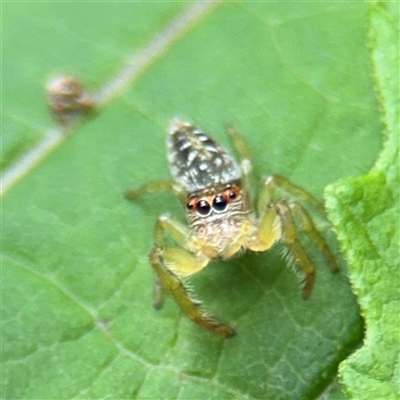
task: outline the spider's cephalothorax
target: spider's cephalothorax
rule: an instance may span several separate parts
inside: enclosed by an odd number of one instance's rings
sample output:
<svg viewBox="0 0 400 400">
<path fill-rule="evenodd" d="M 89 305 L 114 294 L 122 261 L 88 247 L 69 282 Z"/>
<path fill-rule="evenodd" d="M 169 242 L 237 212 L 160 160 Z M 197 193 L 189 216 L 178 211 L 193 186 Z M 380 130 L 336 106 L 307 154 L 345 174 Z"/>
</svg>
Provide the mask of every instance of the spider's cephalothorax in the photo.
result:
<svg viewBox="0 0 400 400">
<path fill-rule="evenodd" d="M 248 230 L 252 228 L 249 222 L 251 212 L 247 195 L 242 188 L 242 174 L 239 166 L 235 159 L 222 147 L 205 133 L 190 124 L 175 120 L 171 125 L 168 141 L 168 149 L 170 168 L 174 183 L 185 194 L 187 219 L 192 233 L 192 243 L 201 249 L 204 254 L 211 258 L 219 258 L 228 259 L 242 247 L 244 238 L 248 236 Z"/>
<path fill-rule="evenodd" d="M 258 252 L 265 251 L 280 241 L 286 246 L 288 255 L 304 274 L 303 298 L 308 298 L 311 293 L 314 282 L 314 264 L 298 239 L 294 216 L 300 221 L 300 227 L 323 253 L 333 272 L 338 270 L 337 263 L 325 240 L 318 231 L 309 215 L 297 201 L 273 200 L 274 187 L 278 186 L 299 200 L 303 200 L 318 208 L 320 204 L 312 195 L 280 176 L 269 176 L 263 179 L 256 211 L 252 207 L 249 191 L 249 179 L 251 171 L 251 164 L 247 147 L 238 133 L 230 127 L 228 133 L 239 155 L 240 164 L 220 145 L 208 135 L 190 123 L 174 120 L 171 125 L 167 143 L 172 181 L 151 182 L 127 193 L 128 199 L 135 199 L 143 193 L 161 190 L 172 190 L 180 199 L 186 210 L 188 227 L 177 221 L 168 214 L 161 215 L 156 223 L 154 231 L 154 246 L 149 255 L 156 278 L 154 297 L 155 306 L 160 307 L 162 299 L 162 289 L 167 289 L 190 319 L 205 328 L 222 337 L 229 337 L 235 333 L 234 329 L 209 316 L 198 301 L 193 299 L 191 294 L 184 282 L 184 278 L 201 270 L 213 259 L 228 259 L 246 249 Z M 167 240 L 167 236 L 173 239 L 176 245 L 171 246 Z"/>
</svg>

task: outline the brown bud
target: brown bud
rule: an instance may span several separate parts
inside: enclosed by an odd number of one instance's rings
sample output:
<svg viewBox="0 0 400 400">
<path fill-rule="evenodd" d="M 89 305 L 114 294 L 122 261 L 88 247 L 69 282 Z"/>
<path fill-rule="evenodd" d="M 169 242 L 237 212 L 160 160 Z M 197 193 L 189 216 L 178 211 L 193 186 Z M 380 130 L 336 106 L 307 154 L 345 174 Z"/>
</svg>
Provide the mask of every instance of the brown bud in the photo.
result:
<svg viewBox="0 0 400 400">
<path fill-rule="evenodd" d="M 49 107 L 56 118 L 61 124 L 68 125 L 79 120 L 82 116 L 91 112 L 94 110 L 95 104 L 93 97 L 86 91 L 82 83 L 75 78 L 68 76 L 62 76 L 51 79 L 46 87 Z"/>
</svg>

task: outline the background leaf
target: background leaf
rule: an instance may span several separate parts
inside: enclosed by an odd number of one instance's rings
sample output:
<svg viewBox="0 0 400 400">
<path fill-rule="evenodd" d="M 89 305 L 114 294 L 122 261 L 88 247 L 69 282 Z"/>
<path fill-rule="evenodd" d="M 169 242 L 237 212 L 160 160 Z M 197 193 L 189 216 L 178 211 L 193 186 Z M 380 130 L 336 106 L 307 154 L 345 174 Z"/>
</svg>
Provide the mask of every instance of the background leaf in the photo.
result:
<svg viewBox="0 0 400 400">
<path fill-rule="evenodd" d="M 89 88 L 95 88 L 124 65 L 128 55 L 145 45 L 154 34 L 168 24 L 172 18 L 184 8 L 184 4 L 175 2 L 161 2 L 156 6 L 141 1 L 133 6 L 128 3 L 112 7 L 104 3 L 93 4 L 86 2 L 76 7 L 73 3 L 61 2 L 26 4 L 19 2 L 3 4 L 3 58 L 8 61 L 3 64 L 2 95 L 5 101 L 2 112 L 4 117 L 2 131 L 2 167 L 7 166 L 31 146 L 43 137 L 51 121 L 44 98 L 43 87 L 45 81 L 59 74 L 69 74 L 76 75 L 84 81 Z M 109 18 L 112 10 L 113 16 L 114 22 Z"/>
<path fill-rule="evenodd" d="M 152 242 L 152 226 L 160 212 L 171 211 L 181 219 L 183 214 L 171 194 L 148 196 L 136 204 L 128 204 L 121 195 L 126 188 L 169 176 L 163 144 L 168 120 L 177 114 L 192 120 L 227 145 L 222 126 L 231 121 L 240 129 L 254 154 L 255 178 L 271 172 L 283 174 L 320 197 L 324 186 L 340 178 L 366 173 L 374 162 L 380 146 L 380 120 L 371 81 L 365 40 L 368 5 L 363 3 L 221 3 L 191 27 L 115 100 L 109 103 L 4 197 L 2 258 L 3 298 L 3 398 L 238 398 L 315 399 L 334 380 L 337 365 L 362 341 L 362 321 L 348 282 L 344 262 L 340 275 L 333 276 L 318 252 L 312 252 L 318 267 L 316 287 L 309 302 L 301 301 L 298 280 L 281 259 L 279 248 L 263 255 L 247 254 L 228 263 L 214 263 L 192 280 L 196 292 L 211 311 L 236 327 L 238 335 L 227 342 L 212 336 L 187 320 L 170 298 L 158 314 L 151 308 L 151 271 L 146 257 Z M 84 78 L 92 88 L 101 86 L 132 52 L 142 47 L 190 3 L 95 3 L 5 3 L 3 7 L 5 60 L 4 72 L 5 164 L 10 165 L 20 153 L 43 135 L 49 122 L 42 99 L 41 84 L 52 71 L 67 70 Z M 316 215 L 318 224 L 335 249 L 335 241 L 324 218 Z"/>
<path fill-rule="evenodd" d="M 383 150 L 375 166 L 369 174 L 359 178 L 340 181 L 329 188 L 327 198 L 330 213 L 344 251 L 349 262 L 351 282 L 360 302 L 362 313 L 366 322 L 366 334 L 364 346 L 341 365 L 341 379 L 351 397 L 357 399 L 396 399 L 400 397 L 399 355 L 400 345 L 399 313 L 400 309 L 399 288 L 400 277 L 399 236 L 399 114 L 399 81 L 398 77 L 399 57 L 399 9 L 393 4 L 382 2 L 372 6 L 370 18 L 370 38 L 375 77 L 383 112 L 386 132 L 386 139 Z"/>
</svg>

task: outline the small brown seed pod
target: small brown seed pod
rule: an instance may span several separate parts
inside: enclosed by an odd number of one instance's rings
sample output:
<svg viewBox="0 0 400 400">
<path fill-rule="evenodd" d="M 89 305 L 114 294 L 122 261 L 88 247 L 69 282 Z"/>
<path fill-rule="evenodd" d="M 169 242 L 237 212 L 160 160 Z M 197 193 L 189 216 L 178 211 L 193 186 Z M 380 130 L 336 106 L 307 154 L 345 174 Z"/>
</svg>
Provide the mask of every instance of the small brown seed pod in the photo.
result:
<svg viewBox="0 0 400 400">
<path fill-rule="evenodd" d="M 63 125 L 68 125 L 77 121 L 84 115 L 93 111 L 95 107 L 95 102 L 93 98 L 85 89 L 82 83 L 74 77 L 66 76 L 52 78 L 46 86 L 48 104 L 55 118 Z"/>
</svg>

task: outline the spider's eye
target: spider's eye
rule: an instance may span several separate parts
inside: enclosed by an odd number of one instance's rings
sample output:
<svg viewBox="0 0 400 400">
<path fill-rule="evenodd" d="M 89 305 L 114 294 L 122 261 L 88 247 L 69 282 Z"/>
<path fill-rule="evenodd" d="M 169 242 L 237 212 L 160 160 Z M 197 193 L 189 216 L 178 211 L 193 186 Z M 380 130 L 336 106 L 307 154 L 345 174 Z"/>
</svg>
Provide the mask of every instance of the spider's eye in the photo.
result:
<svg viewBox="0 0 400 400">
<path fill-rule="evenodd" d="M 230 200 L 232 200 L 236 199 L 237 195 L 234 191 L 229 191 L 228 195 Z"/>
<path fill-rule="evenodd" d="M 200 200 L 197 204 L 197 205 L 196 209 L 199 214 L 204 216 L 208 215 L 211 209 L 211 207 L 209 203 L 205 200 Z"/>
<path fill-rule="evenodd" d="M 214 198 L 213 203 L 213 209 L 220 212 L 225 210 L 227 206 L 227 201 L 222 195 L 218 195 Z"/>
<path fill-rule="evenodd" d="M 187 203 L 186 206 L 189 211 L 192 211 L 194 209 L 194 205 L 193 201 L 191 201 Z"/>
</svg>

